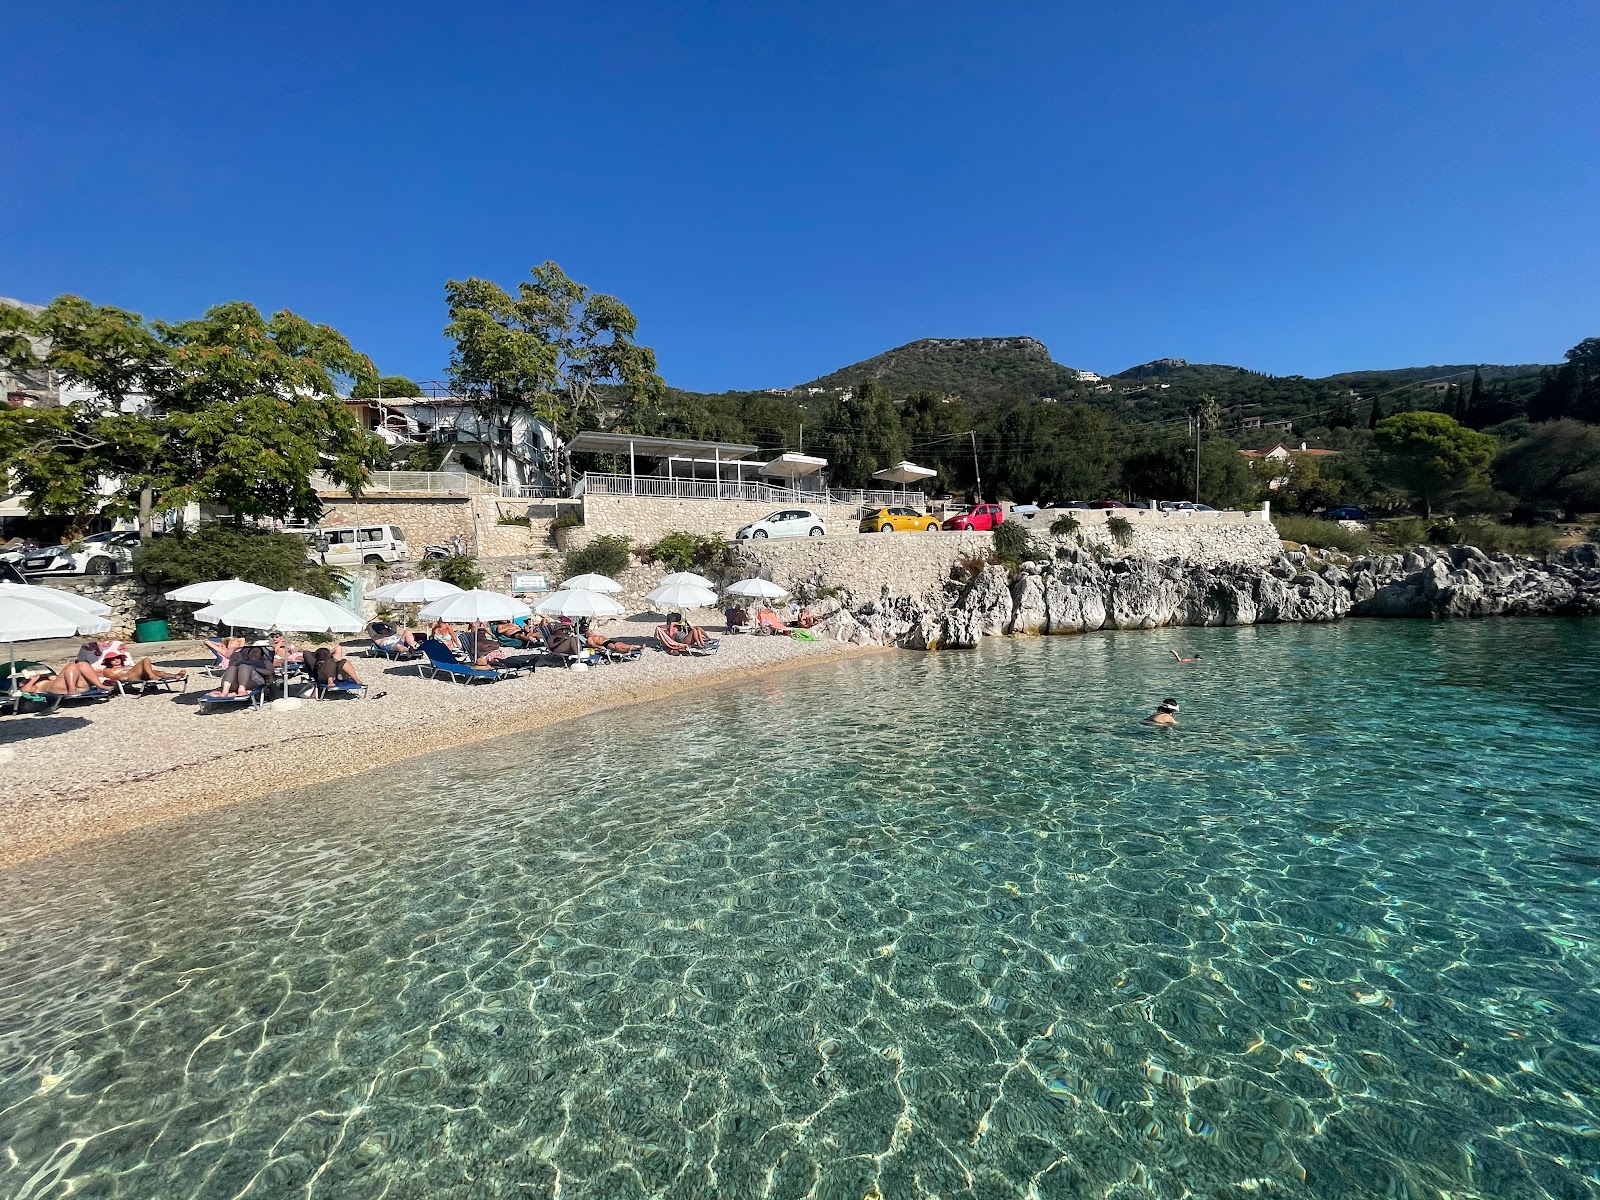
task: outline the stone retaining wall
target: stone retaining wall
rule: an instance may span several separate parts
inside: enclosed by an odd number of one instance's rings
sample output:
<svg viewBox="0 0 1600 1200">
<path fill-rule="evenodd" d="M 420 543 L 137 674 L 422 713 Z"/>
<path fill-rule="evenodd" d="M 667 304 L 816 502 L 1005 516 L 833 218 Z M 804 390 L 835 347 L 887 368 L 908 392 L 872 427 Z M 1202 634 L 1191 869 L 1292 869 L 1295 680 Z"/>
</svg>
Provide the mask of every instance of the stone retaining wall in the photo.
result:
<svg viewBox="0 0 1600 1200">
<path fill-rule="evenodd" d="M 601 495 L 590 495 L 583 498 L 584 525 L 571 534 L 571 544 L 578 545 L 596 536 L 621 534 L 631 537 L 635 545 L 650 545 L 670 532 L 683 531 L 698 534 L 719 534 L 730 539 L 739 527 L 787 507 L 808 507 L 822 516 L 831 536 L 857 533 L 857 508 L 847 505 L 786 505 L 770 502 L 697 500 Z"/>
<path fill-rule="evenodd" d="M 452 537 L 461 536 L 470 551 L 475 543 L 475 514 L 472 498 L 455 496 L 366 499 L 358 500 L 323 495 L 324 513 L 319 523 L 323 528 L 368 524 L 394 524 L 401 529 L 416 558 L 421 556 L 424 545 L 446 543 Z"/>
<path fill-rule="evenodd" d="M 198 626 L 190 618 L 199 605 L 167 602 L 158 589 L 152 588 L 136 577 L 125 576 L 102 579 L 83 577 L 51 577 L 35 576 L 32 582 L 82 595 L 110 606 L 113 629 L 109 636 L 131 641 L 137 621 L 154 618 L 168 620 L 172 639 L 208 636 L 214 631 L 208 626 Z"/>
</svg>

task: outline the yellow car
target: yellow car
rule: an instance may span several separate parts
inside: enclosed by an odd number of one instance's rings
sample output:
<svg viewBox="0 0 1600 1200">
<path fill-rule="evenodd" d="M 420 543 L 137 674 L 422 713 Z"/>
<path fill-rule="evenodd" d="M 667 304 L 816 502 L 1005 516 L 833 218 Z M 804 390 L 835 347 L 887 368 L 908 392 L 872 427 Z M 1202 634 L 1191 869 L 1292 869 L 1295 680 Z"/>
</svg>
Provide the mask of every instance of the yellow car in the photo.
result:
<svg viewBox="0 0 1600 1200">
<path fill-rule="evenodd" d="M 859 528 L 860 532 L 937 531 L 941 528 L 937 519 L 909 507 L 883 507 L 868 511 L 861 521 Z"/>
</svg>

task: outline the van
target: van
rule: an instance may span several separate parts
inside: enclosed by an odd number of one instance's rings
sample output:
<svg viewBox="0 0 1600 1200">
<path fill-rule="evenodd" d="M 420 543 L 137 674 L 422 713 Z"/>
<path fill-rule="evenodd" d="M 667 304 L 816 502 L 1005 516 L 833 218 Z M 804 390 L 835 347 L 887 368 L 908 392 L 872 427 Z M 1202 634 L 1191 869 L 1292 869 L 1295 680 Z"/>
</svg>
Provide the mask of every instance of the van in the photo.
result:
<svg viewBox="0 0 1600 1200">
<path fill-rule="evenodd" d="M 334 566 L 376 565 L 404 560 L 409 557 L 409 548 L 399 527 L 387 524 L 375 524 L 300 531 L 309 541 L 309 559 Z"/>
</svg>

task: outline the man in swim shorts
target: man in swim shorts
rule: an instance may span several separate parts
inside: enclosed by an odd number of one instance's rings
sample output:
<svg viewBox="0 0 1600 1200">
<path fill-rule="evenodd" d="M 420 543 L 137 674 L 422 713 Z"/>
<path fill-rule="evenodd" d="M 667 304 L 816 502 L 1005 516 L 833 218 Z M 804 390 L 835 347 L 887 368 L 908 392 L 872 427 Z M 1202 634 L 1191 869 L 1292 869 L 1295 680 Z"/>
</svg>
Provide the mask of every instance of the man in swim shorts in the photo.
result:
<svg viewBox="0 0 1600 1200">
<path fill-rule="evenodd" d="M 1156 726 L 1176 728 L 1179 724 L 1175 716 L 1180 710 L 1179 702 L 1174 698 L 1166 698 L 1161 703 L 1156 711 L 1146 718 L 1144 723 Z"/>
</svg>

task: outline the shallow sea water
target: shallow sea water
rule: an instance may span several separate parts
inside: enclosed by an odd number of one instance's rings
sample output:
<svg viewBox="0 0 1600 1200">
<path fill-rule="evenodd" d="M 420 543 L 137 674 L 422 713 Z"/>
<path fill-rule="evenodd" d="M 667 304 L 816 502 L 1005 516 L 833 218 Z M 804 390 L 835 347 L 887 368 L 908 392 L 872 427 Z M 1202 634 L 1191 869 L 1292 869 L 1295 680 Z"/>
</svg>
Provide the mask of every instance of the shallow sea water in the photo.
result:
<svg viewBox="0 0 1600 1200">
<path fill-rule="evenodd" d="M 1366 623 L 1158 632 L 988 643 L 979 652 L 872 657 L 621 711 L 148 830 L 0 877 L 0 1195 L 11 1197 L 1000 1197 L 1600 1197 L 1600 622 Z M 1141 729 L 1138 720 L 1168 693 L 1184 702 L 1180 731 Z M 1168 647 L 1203 653 L 1199 667 L 1173 664 Z"/>
</svg>

